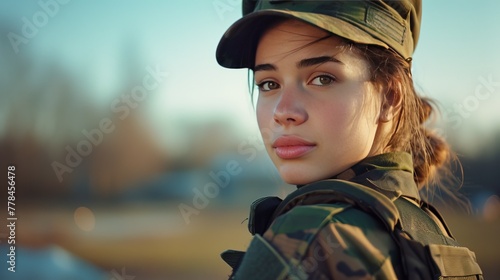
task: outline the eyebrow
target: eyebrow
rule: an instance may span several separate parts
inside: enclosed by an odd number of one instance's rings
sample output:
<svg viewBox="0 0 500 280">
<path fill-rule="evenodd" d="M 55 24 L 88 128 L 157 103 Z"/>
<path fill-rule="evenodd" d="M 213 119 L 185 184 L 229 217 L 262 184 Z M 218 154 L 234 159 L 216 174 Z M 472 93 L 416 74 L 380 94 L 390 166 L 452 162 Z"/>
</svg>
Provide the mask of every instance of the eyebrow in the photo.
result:
<svg viewBox="0 0 500 280">
<path fill-rule="evenodd" d="M 318 57 L 308 58 L 301 60 L 296 64 L 297 68 L 304 68 L 316 65 L 319 65 L 328 62 L 333 62 L 337 63 L 344 64 L 344 63 L 332 56 L 322 56 Z M 275 65 L 271 64 L 258 64 L 260 65 L 256 65 L 253 69 L 254 72 L 261 71 L 275 71 L 278 69 Z"/>
<path fill-rule="evenodd" d="M 256 65 L 253 69 L 254 72 L 261 71 L 276 71 L 277 69 L 277 67 L 271 64 L 258 64 L 260 65 Z"/>
<path fill-rule="evenodd" d="M 297 64 L 297 68 L 303 68 L 321 64 L 328 62 L 333 62 L 343 64 L 345 63 L 343 63 L 334 57 L 332 56 L 319 56 L 321 57 L 316 57 L 304 59 L 298 62 Z"/>
</svg>

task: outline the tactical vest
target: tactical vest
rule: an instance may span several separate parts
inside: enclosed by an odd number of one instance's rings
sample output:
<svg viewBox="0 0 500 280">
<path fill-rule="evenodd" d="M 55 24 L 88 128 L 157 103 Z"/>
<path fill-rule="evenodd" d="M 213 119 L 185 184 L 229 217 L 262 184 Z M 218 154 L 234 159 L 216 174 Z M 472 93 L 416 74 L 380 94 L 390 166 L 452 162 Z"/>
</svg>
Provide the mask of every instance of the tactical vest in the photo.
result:
<svg viewBox="0 0 500 280">
<path fill-rule="evenodd" d="M 355 207 L 371 215 L 383 224 L 399 248 L 401 261 L 403 267 L 404 279 L 416 280 L 439 279 L 483 279 L 482 272 L 476 260 L 475 253 L 464 247 L 460 247 L 452 235 L 441 216 L 431 205 L 421 202 L 420 206 L 403 197 L 401 191 L 378 191 L 366 186 L 354 182 L 333 179 L 316 182 L 302 187 L 290 195 L 283 201 L 277 197 L 268 197 L 257 200 L 252 204 L 249 222 L 249 231 L 255 236 L 247 253 L 259 255 L 254 257 L 255 261 L 245 262 L 240 265 L 244 252 L 229 250 L 225 251 L 221 256 L 233 269 L 232 279 L 289 279 L 280 277 L 287 274 L 282 272 L 288 268 L 283 260 L 273 253 L 260 242 L 264 233 L 278 216 L 283 215 L 296 205 L 311 205 L 341 203 L 348 206 L 344 209 Z M 262 265 L 268 266 L 272 265 L 272 269 L 280 272 L 273 276 L 265 274 L 270 278 L 255 277 L 255 271 L 262 270 Z M 339 210 L 332 207 L 332 211 Z"/>
</svg>

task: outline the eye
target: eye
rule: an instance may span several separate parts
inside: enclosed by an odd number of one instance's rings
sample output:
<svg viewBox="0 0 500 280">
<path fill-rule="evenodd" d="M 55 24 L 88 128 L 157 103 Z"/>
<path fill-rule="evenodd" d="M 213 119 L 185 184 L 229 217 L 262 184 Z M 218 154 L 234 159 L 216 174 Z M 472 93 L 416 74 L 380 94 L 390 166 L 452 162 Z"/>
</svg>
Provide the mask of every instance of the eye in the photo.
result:
<svg viewBox="0 0 500 280">
<path fill-rule="evenodd" d="M 324 86 L 332 84 L 336 79 L 334 77 L 327 75 L 322 75 L 315 77 L 310 83 L 310 84 L 318 86 Z"/>
<path fill-rule="evenodd" d="M 257 85 L 260 91 L 269 91 L 274 90 L 280 88 L 279 84 L 275 82 L 271 81 L 265 81 Z"/>
</svg>

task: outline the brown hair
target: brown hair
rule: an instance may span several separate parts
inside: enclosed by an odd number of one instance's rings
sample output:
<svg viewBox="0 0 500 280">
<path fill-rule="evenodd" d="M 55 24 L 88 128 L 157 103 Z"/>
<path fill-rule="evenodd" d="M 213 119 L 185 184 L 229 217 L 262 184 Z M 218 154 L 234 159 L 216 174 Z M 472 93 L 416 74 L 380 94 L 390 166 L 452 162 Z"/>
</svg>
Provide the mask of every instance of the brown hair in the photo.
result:
<svg viewBox="0 0 500 280">
<path fill-rule="evenodd" d="M 407 61 L 393 51 L 376 46 L 351 43 L 352 47 L 360 52 L 370 65 L 373 83 L 385 94 L 385 98 L 400 98 L 401 104 L 400 110 L 396 116 L 397 120 L 394 130 L 387 142 L 386 151 L 404 151 L 412 154 L 414 167 L 414 178 L 420 190 L 427 191 L 422 193 L 427 200 L 433 193 L 429 186 L 436 186 L 460 203 L 461 197 L 456 191 L 462 184 L 452 173 L 451 168 L 452 163 L 456 163 L 461 172 L 461 166 L 456 156 L 451 150 L 445 139 L 426 127 L 430 116 L 437 112 L 433 101 L 427 98 L 420 97 L 415 90 L 410 68 L 411 61 Z"/>
</svg>

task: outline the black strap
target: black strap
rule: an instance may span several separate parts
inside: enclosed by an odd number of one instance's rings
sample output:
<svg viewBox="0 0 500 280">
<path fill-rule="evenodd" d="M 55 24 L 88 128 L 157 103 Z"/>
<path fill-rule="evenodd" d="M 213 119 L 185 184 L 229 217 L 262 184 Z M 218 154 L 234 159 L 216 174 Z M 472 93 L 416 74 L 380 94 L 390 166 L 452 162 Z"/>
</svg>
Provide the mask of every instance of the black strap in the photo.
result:
<svg viewBox="0 0 500 280">
<path fill-rule="evenodd" d="M 221 257 L 231 268 L 236 269 L 239 265 L 245 253 L 244 251 L 231 250 L 227 250 L 222 253 L 221 252 Z"/>
<path fill-rule="evenodd" d="M 273 197 L 265 197 L 257 200 L 252 203 L 250 208 L 250 212 L 248 226 L 249 231 L 253 235 L 258 234 L 263 235 L 264 233 L 271 224 L 273 220 L 272 215 L 277 207 L 278 207 L 283 200 L 278 197 Z"/>
</svg>

